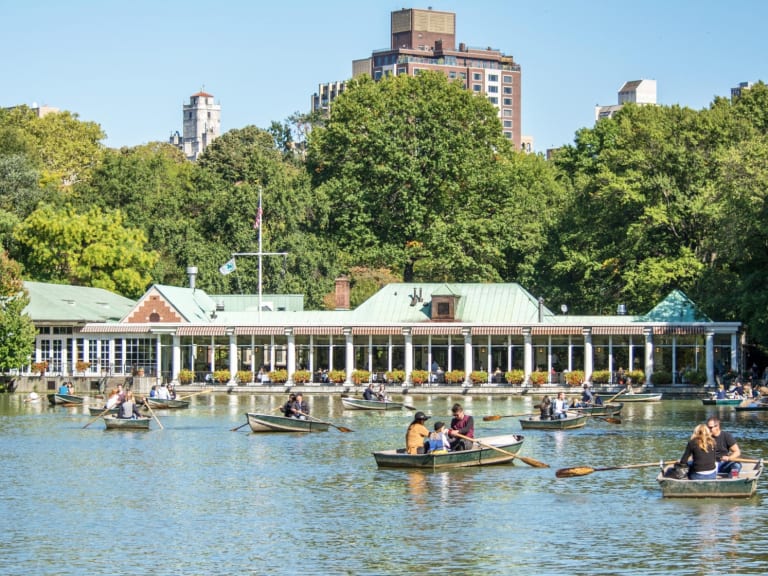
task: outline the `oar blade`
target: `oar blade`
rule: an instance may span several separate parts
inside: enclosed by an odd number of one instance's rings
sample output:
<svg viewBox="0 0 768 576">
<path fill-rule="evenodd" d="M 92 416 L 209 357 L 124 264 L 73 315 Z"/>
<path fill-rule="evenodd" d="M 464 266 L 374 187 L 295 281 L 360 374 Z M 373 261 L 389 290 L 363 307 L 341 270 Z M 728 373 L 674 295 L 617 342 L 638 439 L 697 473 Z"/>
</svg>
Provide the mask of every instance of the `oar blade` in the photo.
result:
<svg viewBox="0 0 768 576">
<path fill-rule="evenodd" d="M 483 421 L 496 421 L 501 419 L 501 416 L 499 415 L 489 415 L 483 417 Z"/>
<path fill-rule="evenodd" d="M 349 428 L 342 426 L 334 426 L 341 432 L 346 433 L 353 432 L 353 430 Z"/>
<path fill-rule="evenodd" d="M 586 466 L 577 467 L 565 468 L 557 470 L 555 474 L 557 478 L 566 478 L 589 475 L 596 470 L 592 467 Z"/>
<path fill-rule="evenodd" d="M 522 456 L 518 454 L 516 458 L 521 460 L 526 464 L 532 467 L 543 468 L 549 468 L 549 465 L 529 457 Z"/>
<path fill-rule="evenodd" d="M 606 418 L 601 418 L 605 421 L 612 424 L 622 424 L 622 420 L 620 418 L 614 417 L 604 417 Z"/>
</svg>

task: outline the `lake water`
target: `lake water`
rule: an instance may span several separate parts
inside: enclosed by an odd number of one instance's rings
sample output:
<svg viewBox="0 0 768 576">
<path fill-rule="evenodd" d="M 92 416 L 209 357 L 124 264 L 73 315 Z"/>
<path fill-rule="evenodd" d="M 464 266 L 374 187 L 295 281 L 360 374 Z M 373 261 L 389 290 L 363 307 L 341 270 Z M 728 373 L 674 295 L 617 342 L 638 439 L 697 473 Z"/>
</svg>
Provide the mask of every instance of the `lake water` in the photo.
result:
<svg viewBox="0 0 768 576">
<path fill-rule="evenodd" d="M 746 458 L 768 454 L 768 412 L 742 413 L 683 400 L 624 405 L 621 425 L 594 421 L 583 429 L 561 432 L 526 431 L 521 454 L 550 464 L 547 470 L 522 464 L 441 472 L 377 470 L 371 451 L 401 446 L 412 411 L 381 413 L 343 410 L 338 396 L 309 396 L 312 414 L 355 431 L 302 434 L 252 434 L 247 426 L 234 433 L 230 429 L 245 422 L 245 411 L 274 411 L 285 396 L 214 395 L 193 397 L 189 410 L 156 412 L 164 427 L 145 432 L 105 431 L 101 419 L 83 430 L 90 418 L 85 409 L 23 403 L 23 395 L 1 394 L 0 399 L 0 446 L 4 476 L 0 491 L 0 573 L 7 575 L 46 575 L 179 574 L 190 575 L 267 574 L 535 574 L 765 574 L 768 570 L 768 517 L 763 506 L 768 493 L 768 479 L 762 478 L 756 496 L 748 500 L 663 500 L 655 479 L 657 467 L 596 472 L 587 476 L 556 479 L 555 469 L 574 466 L 604 467 L 679 458 L 693 427 L 715 411 L 737 438 Z M 528 397 L 412 396 L 404 397 L 406 402 L 448 423 L 451 405 L 458 400 L 476 419 L 476 436 L 522 431 L 515 417 L 484 423 L 482 415 L 530 412 L 534 400 Z"/>
</svg>

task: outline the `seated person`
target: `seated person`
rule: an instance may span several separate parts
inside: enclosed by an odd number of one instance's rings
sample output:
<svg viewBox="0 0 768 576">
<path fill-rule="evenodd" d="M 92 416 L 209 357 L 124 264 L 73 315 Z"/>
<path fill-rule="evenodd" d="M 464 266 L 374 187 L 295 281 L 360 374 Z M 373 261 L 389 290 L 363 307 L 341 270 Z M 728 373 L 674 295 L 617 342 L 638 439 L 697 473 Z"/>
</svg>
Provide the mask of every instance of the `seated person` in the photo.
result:
<svg viewBox="0 0 768 576">
<path fill-rule="evenodd" d="M 559 419 L 557 418 L 563 419 L 567 418 L 568 404 L 567 400 L 565 396 L 564 392 L 559 392 L 553 404 L 553 419 Z"/>
<path fill-rule="evenodd" d="M 442 422 L 436 422 L 434 426 L 434 431 L 430 434 L 428 442 L 428 453 L 440 454 L 448 452 L 450 449 L 450 443 L 447 436 L 444 423 Z"/>
<path fill-rule="evenodd" d="M 552 415 L 552 403 L 550 397 L 546 394 L 539 405 L 540 413 L 540 420 L 547 420 L 551 419 Z"/>
<path fill-rule="evenodd" d="M 119 407 L 117 417 L 125 419 L 138 418 L 142 418 L 138 407 L 134 400 L 133 392 L 129 391 L 125 394 L 125 398 Z"/>
<path fill-rule="evenodd" d="M 58 394 L 67 395 L 71 394 L 70 393 L 67 383 L 62 383 L 59 388 L 58 390 Z"/>
<path fill-rule="evenodd" d="M 363 399 L 366 400 L 375 400 L 377 399 L 373 389 L 373 385 L 371 382 L 366 388 L 363 393 Z"/>
</svg>

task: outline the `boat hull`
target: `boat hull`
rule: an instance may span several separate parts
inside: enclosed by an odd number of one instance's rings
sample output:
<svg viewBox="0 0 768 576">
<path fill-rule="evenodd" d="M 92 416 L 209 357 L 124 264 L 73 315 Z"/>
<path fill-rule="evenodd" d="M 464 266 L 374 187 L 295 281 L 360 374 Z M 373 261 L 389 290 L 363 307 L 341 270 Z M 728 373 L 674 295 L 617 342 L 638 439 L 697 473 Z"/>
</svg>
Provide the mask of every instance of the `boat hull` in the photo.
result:
<svg viewBox="0 0 768 576">
<path fill-rule="evenodd" d="M 573 408 L 573 410 L 583 414 L 587 414 L 599 416 L 614 416 L 620 414 L 623 407 L 623 403 L 610 403 L 602 406 L 580 407 Z"/>
<path fill-rule="evenodd" d="M 473 450 L 450 452 L 442 454 L 421 454 L 411 455 L 406 453 L 404 448 L 373 452 L 376 463 L 379 468 L 392 468 L 434 470 L 505 464 L 514 460 L 514 455 L 519 451 L 524 439 L 521 435 L 510 434 L 478 439 L 485 444 L 490 444 L 513 455 L 508 455 L 491 448 L 483 447 L 475 442 Z"/>
<path fill-rule="evenodd" d="M 109 415 L 103 417 L 107 430 L 149 430 L 151 418 L 147 417 L 137 418 L 118 418 L 113 415 Z"/>
<path fill-rule="evenodd" d="M 728 406 L 738 406 L 743 400 L 737 399 L 703 399 L 702 401 L 703 405 Z"/>
<path fill-rule="evenodd" d="M 547 430 L 564 430 L 584 427 L 590 417 L 587 413 L 580 415 L 570 415 L 565 418 L 558 418 L 545 420 L 541 420 L 540 416 L 531 416 L 525 419 L 518 419 L 524 431 L 525 429 Z"/>
<path fill-rule="evenodd" d="M 162 399 L 147 397 L 146 400 L 149 405 L 152 409 L 184 409 L 188 408 L 190 404 L 189 401 L 172 399 Z"/>
<path fill-rule="evenodd" d="M 638 393 L 634 394 L 625 394 L 621 396 L 622 403 L 631 402 L 650 402 L 661 401 L 662 397 L 662 393 Z"/>
<path fill-rule="evenodd" d="M 763 472 L 763 460 L 756 463 L 743 463 L 741 472 L 737 478 L 721 477 L 715 480 L 696 480 L 665 478 L 664 473 L 670 466 L 664 466 L 657 477 L 663 497 L 674 498 L 749 498 L 755 494 L 758 480 Z"/>
<path fill-rule="evenodd" d="M 111 408 L 108 410 L 103 407 L 98 408 L 96 407 L 89 407 L 89 414 L 92 416 L 96 416 L 104 414 L 104 415 L 111 414 L 117 414 L 119 408 L 117 407 Z"/>
<path fill-rule="evenodd" d="M 735 407 L 735 411 L 768 411 L 768 403 L 758 402 L 760 403 L 753 403 L 750 405 L 742 406 L 740 405 Z"/>
<path fill-rule="evenodd" d="M 48 400 L 51 405 L 76 406 L 83 405 L 85 402 L 85 397 L 79 396 L 64 394 L 53 393 L 47 395 Z"/>
<path fill-rule="evenodd" d="M 344 408 L 352 410 L 376 410 L 380 411 L 393 410 L 400 410 L 404 408 L 403 403 L 397 402 L 373 400 L 368 400 L 356 398 L 342 397 L 341 399 Z"/>
<path fill-rule="evenodd" d="M 278 432 L 323 432 L 327 431 L 329 427 L 328 423 L 310 419 L 305 420 L 289 417 L 267 414 L 247 413 L 246 416 L 250 427 L 253 432 L 261 433 Z"/>
</svg>

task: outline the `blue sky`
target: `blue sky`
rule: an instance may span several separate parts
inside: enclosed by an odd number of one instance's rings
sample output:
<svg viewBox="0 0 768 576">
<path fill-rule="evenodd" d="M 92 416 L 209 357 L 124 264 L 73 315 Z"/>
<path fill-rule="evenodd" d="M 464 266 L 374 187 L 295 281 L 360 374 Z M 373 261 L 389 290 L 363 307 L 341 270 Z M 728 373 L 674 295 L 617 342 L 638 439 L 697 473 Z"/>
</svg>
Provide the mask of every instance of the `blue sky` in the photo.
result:
<svg viewBox="0 0 768 576">
<path fill-rule="evenodd" d="M 404 8 L 428 8 L 456 12 L 457 41 L 471 46 L 492 47 L 513 56 L 522 68 L 522 133 L 534 137 L 536 151 L 573 142 L 576 130 L 593 125 L 594 105 L 616 104 L 618 90 L 625 81 L 646 78 L 658 81 L 658 103 L 701 109 L 742 81 L 767 80 L 768 44 L 764 41 L 768 4 L 762 0 L 648 0 L 638 3 L 598 0 L 431 0 L 418 4 L 380 0 L 269 1 L 223 0 L 204 2 L 197 0 L 0 0 L 0 107 L 37 103 L 75 112 L 83 120 L 98 122 L 106 133 L 108 147 L 133 146 L 167 138 L 182 127 L 182 104 L 203 87 L 222 104 L 222 131 L 253 125 L 263 128 L 298 111 L 306 112 L 319 83 L 350 78 L 352 60 L 370 56 L 372 51 L 389 47 L 390 12 Z"/>
</svg>

